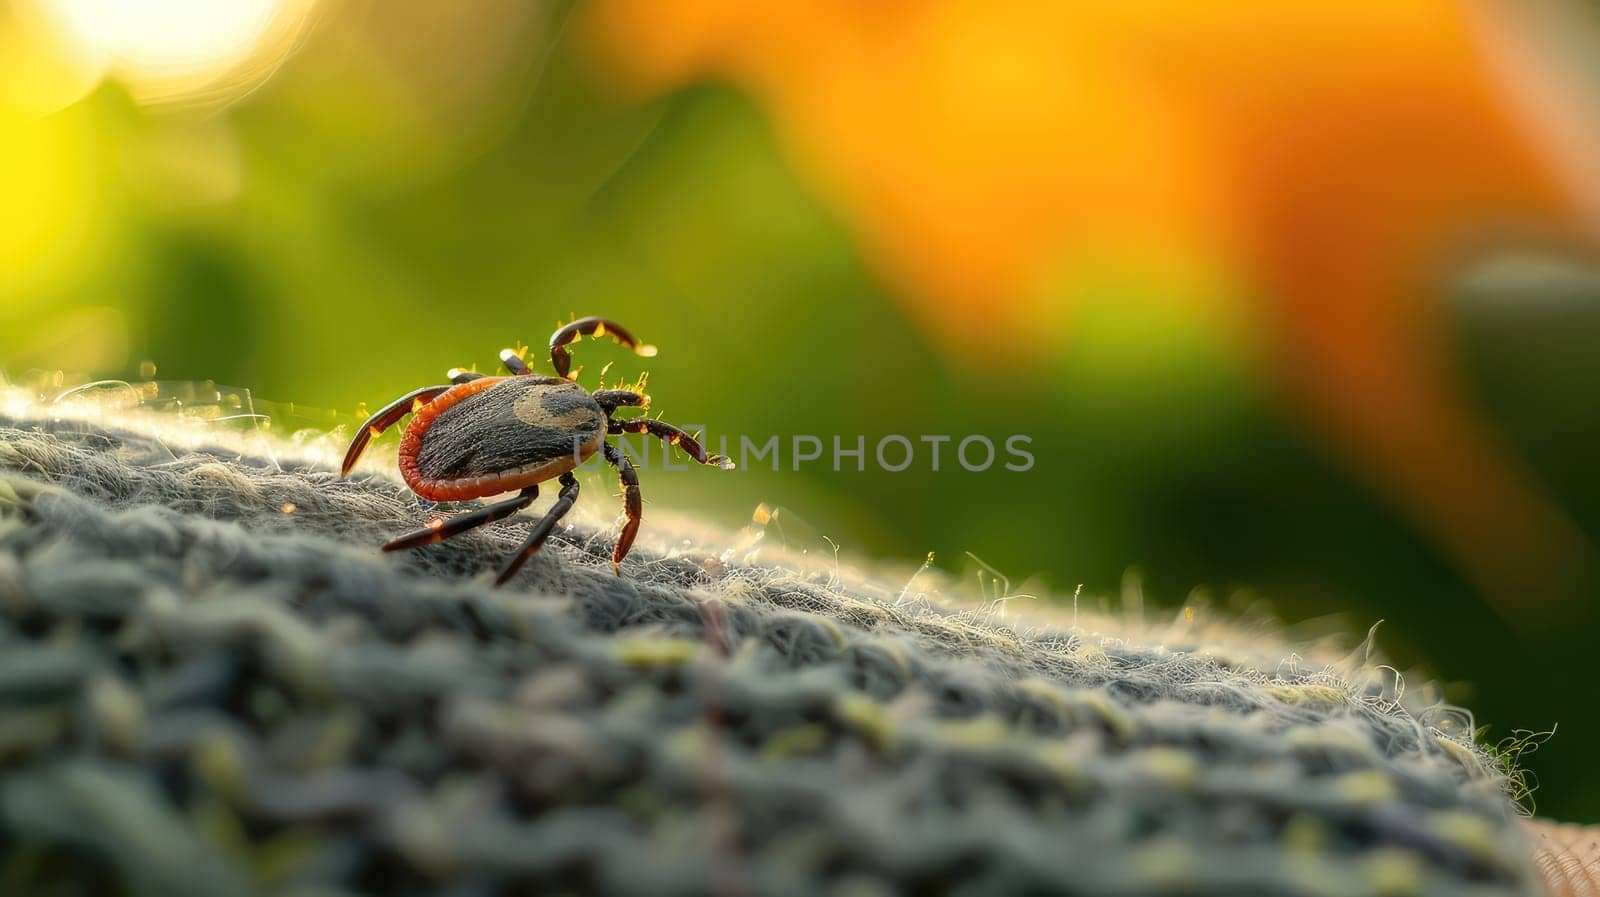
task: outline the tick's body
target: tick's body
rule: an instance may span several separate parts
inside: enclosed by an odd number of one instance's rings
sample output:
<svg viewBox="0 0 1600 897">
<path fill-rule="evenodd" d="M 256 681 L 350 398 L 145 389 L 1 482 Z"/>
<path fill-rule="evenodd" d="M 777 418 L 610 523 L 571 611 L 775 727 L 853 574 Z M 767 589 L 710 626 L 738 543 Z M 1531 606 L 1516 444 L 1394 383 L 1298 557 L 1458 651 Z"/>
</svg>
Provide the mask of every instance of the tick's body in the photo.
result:
<svg viewBox="0 0 1600 897">
<path fill-rule="evenodd" d="M 609 334 L 641 355 L 652 355 L 653 347 L 638 345 L 626 330 L 602 318 L 584 318 L 558 329 L 550 339 L 550 359 L 557 376 L 535 375 L 511 349 L 500 354 L 511 375 L 495 377 L 458 370 L 450 371 L 451 385 L 420 388 L 373 414 L 357 433 L 345 457 L 341 475 L 348 474 L 371 439 L 409 414 L 415 414 L 401 436 L 398 465 L 408 486 L 421 497 L 437 501 L 467 500 L 520 490 L 517 495 L 397 538 L 383 546 L 390 551 L 436 543 L 466 530 L 504 518 L 531 504 L 538 495 L 538 483 L 559 477 L 562 487 L 556 503 L 535 525 L 520 550 L 503 568 L 496 584 L 504 583 L 536 552 L 576 499 L 580 488 L 571 471 L 598 452 L 617 469 L 623 489 L 626 521 L 612 556 L 616 570 L 633 542 L 643 511 L 637 475 L 627 457 L 604 440 L 606 435 L 645 433 L 677 446 L 700 463 L 728 468 L 733 465 L 724 458 L 706 453 L 696 440 L 666 422 L 642 418 L 613 419 L 618 408 L 643 406 L 648 399 L 632 390 L 602 390 L 591 393 L 568 376 L 570 360 L 565 347 L 587 334 Z"/>
<path fill-rule="evenodd" d="M 455 385 L 419 409 L 402 434 L 399 455 L 400 470 L 409 487 L 421 497 L 437 501 L 467 500 L 517 490 L 557 477 L 572 470 L 599 451 L 609 418 L 585 388 L 568 379 L 530 375 L 507 377 L 486 377 Z"/>
</svg>

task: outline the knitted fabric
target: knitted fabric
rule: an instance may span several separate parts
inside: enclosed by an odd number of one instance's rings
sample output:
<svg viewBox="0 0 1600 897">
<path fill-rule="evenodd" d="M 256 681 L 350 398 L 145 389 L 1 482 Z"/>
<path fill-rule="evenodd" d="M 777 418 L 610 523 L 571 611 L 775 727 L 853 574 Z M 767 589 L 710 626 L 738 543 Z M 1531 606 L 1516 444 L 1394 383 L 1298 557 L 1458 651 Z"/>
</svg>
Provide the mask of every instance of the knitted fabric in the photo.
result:
<svg viewBox="0 0 1600 897">
<path fill-rule="evenodd" d="M 533 520 L 523 515 L 420 551 L 384 556 L 376 546 L 430 515 L 393 477 L 367 472 L 342 482 L 328 466 L 237 445 L 183 448 L 124 421 L 57 420 L 18 411 L 0 421 L 0 892 L 174 895 L 403 893 L 838 894 L 1043 892 L 1084 895 L 1507 895 L 1539 893 L 1499 767 L 1469 743 L 1443 734 L 1455 717 L 1413 713 L 1371 668 L 1307 662 L 1281 647 L 1182 626 L 1106 634 L 1066 625 L 1009 625 L 995 614 L 906 594 L 906 589 L 670 539 L 649 507 L 642 541 L 617 578 L 608 564 L 613 528 L 580 523 L 559 533 L 504 590 L 486 584 Z M 610 508 L 615 499 L 591 485 L 581 501 Z"/>
</svg>

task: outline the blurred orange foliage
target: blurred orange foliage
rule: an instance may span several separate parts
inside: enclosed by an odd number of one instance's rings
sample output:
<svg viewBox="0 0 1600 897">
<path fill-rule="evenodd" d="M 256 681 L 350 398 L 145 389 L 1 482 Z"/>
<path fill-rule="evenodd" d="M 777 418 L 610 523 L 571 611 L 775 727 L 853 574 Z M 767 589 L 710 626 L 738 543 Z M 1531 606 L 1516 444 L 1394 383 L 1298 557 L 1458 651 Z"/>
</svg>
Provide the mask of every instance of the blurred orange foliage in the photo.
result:
<svg viewBox="0 0 1600 897">
<path fill-rule="evenodd" d="M 1529 109 L 1528 97 L 1559 106 L 1563 85 L 1553 76 L 1518 95 L 1541 51 L 1514 8 L 1461 0 L 1217 4 L 1191 0 L 792 2 L 777 0 L 601 0 L 589 23 L 610 61 L 634 85 L 657 91 L 700 77 L 733 81 L 760 99 L 796 160 L 854 228 L 867 253 L 952 349 L 998 355 L 1053 351 L 1050 342 L 1021 347 L 1014 336 L 1065 324 L 1072 277 L 1107 259 L 1204 259 L 1237 285 L 1273 383 L 1316 431 L 1405 509 L 1509 615 L 1539 615 L 1590 562 L 1590 549 L 1481 421 L 1457 382 L 1441 323 L 1440 290 L 1455 254 L 1492 235 L 1594 236 L 1594 205 L 1586 222 L 1574 171 L 1596 161 L 1590 149 Z"/>
</svg>

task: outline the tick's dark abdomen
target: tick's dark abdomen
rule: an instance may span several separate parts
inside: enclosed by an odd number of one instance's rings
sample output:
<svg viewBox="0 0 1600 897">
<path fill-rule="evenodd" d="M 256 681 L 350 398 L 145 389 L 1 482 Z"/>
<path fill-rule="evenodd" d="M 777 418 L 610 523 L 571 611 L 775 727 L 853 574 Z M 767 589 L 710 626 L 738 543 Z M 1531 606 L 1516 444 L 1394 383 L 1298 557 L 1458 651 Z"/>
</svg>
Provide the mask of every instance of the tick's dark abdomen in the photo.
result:
<svg viewBox="0 0 1600 897">
<path fill-rule="evenodd" d="M 506 378 L 488 378 L 456 386 L 418 412 L 402 441 L 402 469 L 420 494 L 453 498 L 507 491 L 547 479 L 572 468 L 595 451 L 605 430 L 605 414 L 587 391 L 574 382 L 558 378 L 519 376 Z"/>
</svg>

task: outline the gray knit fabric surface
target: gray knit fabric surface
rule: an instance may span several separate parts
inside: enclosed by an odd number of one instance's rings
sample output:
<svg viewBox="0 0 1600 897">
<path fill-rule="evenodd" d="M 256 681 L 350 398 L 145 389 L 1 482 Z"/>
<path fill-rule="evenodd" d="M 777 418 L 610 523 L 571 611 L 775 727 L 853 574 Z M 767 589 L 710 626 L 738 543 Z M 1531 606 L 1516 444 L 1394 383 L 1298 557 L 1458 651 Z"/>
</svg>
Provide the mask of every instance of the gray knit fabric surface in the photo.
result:
<svg viewBox="0 0 1600 897">
<path fill-rule="evenodd" d="M 524 515 L 420 551 L 384 556 L 377 546 L 435 513 L 375 467 L 342 481 L 328 465 L 231 446 L 181 447 L 137 427 L 89 416 L 58 420 L 17 410 L 0 419 L 0 894 L 656 894 L 1521 895 L 1538 893 L 1504 775 L 1453 714 L 1409 709 L 1373 672 L 1292 655 L 1293 646 L 1219 647 L 1214 628 L 1112 633 L 1014 618 L 906 594 L 906 589 L 666 538 L 647 507 L 644 539 L 616 577 L 608 564 L 614 527 L 581 523 L 559 532 L 504 590 L 487 584 L 533 519 Z M 582 501 L 611 513 L 615 499 L 592 484 Z"/>
</svg>

